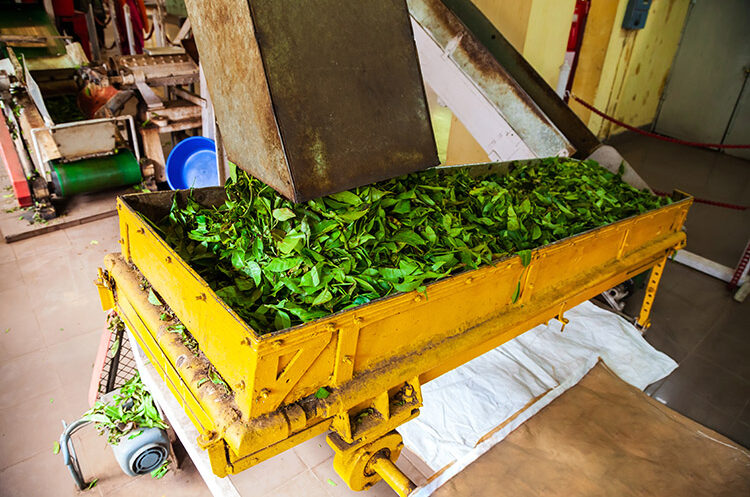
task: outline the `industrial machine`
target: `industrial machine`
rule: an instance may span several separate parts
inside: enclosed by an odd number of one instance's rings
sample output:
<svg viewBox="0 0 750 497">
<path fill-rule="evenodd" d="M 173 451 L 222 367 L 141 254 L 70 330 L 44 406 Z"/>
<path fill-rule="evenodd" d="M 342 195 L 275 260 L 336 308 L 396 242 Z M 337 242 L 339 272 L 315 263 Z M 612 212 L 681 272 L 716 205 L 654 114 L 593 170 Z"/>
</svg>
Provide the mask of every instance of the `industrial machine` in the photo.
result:
<svg viewBox="0 0 750 497">
<path fill-rule="evenodd" d="M 55 207 L 51 199 L 141 183 L 153 191 L 160 184 L 166 184 L 165 163 L 162 135 L 184 134 L 201 127 L 205 101 L 193 92 L 199 78 L 198 66 L 181 47 L 154 48 L 143 54 L 113 56 L 101 64 L 90 64 L 80 45 L 59 34 L 41 5 L 9 5 L 0 23 L 0 95 L 4 117 L 0 130 L 0 148 L 20 207 L 34 206 L 38 215 L 47 219 L 55 216 Z"/>
<path fill-rule="evenodd" d="M 142 182 L 143 176 L 139 161 L 140 153 L 134 118 L 130 115 L 112 115 L 88 120 L 78 105 L 78 74 L 89 62 L 79 44 L 61 37 L 41 5 L 15 5 L 5 7 L 0 27 L 2 55 L 0 63 L 0 97 L 2 101 L 4 118 L 0 130 L 0 148 L 20 206 L 34 206 L 41 217 L 46 219 L 56 216 L 52 199 Z"/>
<path fill-rule="evenodd" d="M 97 281 L 104 309 L 115 308 L 201 435 L 198 442 L 207 452 L 214 472 L 220 476 L 239 472 L 326 431 L 338 473 L 354 491 L 366 489 L 382 478 L 402 496 L 415 487 L 395 464 L 403 445 L 396 427 L 419 415 L 423 384 L 549 319 L 567 322 L 565 311 L 642 272 L 652 270 L 637 325 L 648 327 L 650 310 L 666 258 L 686 243 L 682 227 L 693 199 L 678 192 L 670 205 L 535 249 L 527 266 L 517 255 L 429 284 L 426 297 L 417 292 L 402 293 L 288 329 L 262 335 L 247 325 L 161 237 L 152 225 L 167 214 L 173 201 L 184 202 L 188 195 L 202 205 L 217 205 L 227 198 L 222 188 L 123 196 L 118 201 L 122 254 L 108 254 Z M 608 168 L 626 168 L 625 179 L 637 184 L 637 175 L 611 150 L 604 149 L 541 79 L 468 2 L 427 0 L 377 2 L 320 0 L 313 9 L 296 2 L 258 0 L 186 1 L 228 158 L 292 200 L 300 201 L 435 165 L 436 160 L 411 24 L 438 40 L 460 33 L 450 50 L 465 57 L 463 68 L 482 59 L 483 81 L 513 86 L 505 103 L 523 102 L 525 111 L 507 115 L 508 125 L 523 134 L 540 125 L 555 139 L 566 138 L 553 149 L 597 158 Z M 168 330 L 180 322 L 197 342 L 197 352 Z M 503 163 L 469 166 L 474 175 L 503 171 Z M 151 289 L 176 317 L 163 322 L 163 309 L 148 300 Z M 208 374 L 217 373 L 228 388 L 218 388 Z"/>
</svg>

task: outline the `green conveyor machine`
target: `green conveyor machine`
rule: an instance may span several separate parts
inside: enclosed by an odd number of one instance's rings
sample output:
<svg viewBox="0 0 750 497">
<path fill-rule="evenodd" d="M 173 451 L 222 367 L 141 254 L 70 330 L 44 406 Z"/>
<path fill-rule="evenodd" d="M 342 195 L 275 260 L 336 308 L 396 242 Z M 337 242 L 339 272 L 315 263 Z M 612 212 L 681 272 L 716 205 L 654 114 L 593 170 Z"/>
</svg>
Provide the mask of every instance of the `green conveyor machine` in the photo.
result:
<svg viewBox="0 0 750 497">
<path fill-rule="evenodd" d="M 20 178 L 27 180 L 36 206 L 46 210 L 47 218 L 55 214 L 50 200 L 52 196 L 60 198 L 139 183 L 142 179 L 139 150 L 132 116 L 116 116 L 89 120 L 77 106 L 79 90 L 74 76 L 90 63 L 80 45 L 60 35 L 41 4 L 36 5 L 5 3 L 0 1 L 3 13 L 0 17 L 0 96 L 15 145 L 4 144 L 8 148 L 15 148 L 21 165 Z"/>
</svg>

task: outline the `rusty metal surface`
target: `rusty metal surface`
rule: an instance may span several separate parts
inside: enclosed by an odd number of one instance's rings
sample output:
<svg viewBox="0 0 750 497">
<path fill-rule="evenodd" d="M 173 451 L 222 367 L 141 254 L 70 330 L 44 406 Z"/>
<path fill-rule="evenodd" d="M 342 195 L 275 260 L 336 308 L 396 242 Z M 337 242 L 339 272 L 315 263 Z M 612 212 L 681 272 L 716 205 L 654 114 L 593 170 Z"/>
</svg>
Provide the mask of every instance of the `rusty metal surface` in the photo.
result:
<svg viewBox="0 0 750 497">
<path fill-rule="evenodd" d="M 437 165 L 438 159 L 405 0 L 351 0 L 343 3 L 337 0 L 222 0 L 212 3 L 187 0 L 186 4 L 229 159 L 292 200 L 302 201 Z"/>
<path fill-rule="evenodd" d="M 470 0 L 429 0 L 430 3 L 441 3 L 453 13 L 502 67 L 524 91 L 531 100 L 576 148 L 576 157 L 585 158 L 602 144 L 578 117 L 523 57 L 502 35 Z"/>
<path fill-rule="evenodd" d="M 576 150 L 528 95 L 459 19 L 439 0 L 407 0 L 409 11 L 412 17 L 444 51 L 446 56 L 466 74 L 486 98 L 496 107 L 503 117 L 537 158 L 562 155 L 570 155 Z"/>
<path fill-rule="evenodd" d="M 229 160 L 289 198 L 293 198 L 293 188 L 275 118 L 247 0 L 185 0 L 215 112 Z"/>
<path fill-rule="evenodd" d="M 352 0 L 345 2 L 338 0 L 252 0 L 251 7 L 275 109 L 298 199 L 311 198 L 411 172 L 437 164 L 438 160 L 407 9 L 404 0 Z"/>
</svg>

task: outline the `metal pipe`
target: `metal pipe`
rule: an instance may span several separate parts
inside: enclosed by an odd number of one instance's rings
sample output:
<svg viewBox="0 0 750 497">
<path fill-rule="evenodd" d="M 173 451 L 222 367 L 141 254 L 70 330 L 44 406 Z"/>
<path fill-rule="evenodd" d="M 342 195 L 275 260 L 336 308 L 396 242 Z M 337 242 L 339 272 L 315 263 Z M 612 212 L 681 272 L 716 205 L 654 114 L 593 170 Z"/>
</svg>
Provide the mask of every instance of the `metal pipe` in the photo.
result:
<svg viewBox="0 0 750 497">
<path fill-rule="evenodd" d="M 108 0 L 110 18 L 114 20 L 114 23 L 112 24 L 114 33 L 113 33 L 115 45 L 118 53 L 121 55 L 123 54 L 119 32 L 118 27 L 118 22 L 117 10 L 115 4 L 115 0 Z"/>
<path fill-rule="evenodd" d="M 126 4 L 123 6 L 123 10 L 125 19 L 123 20 L 126 31 L 127 38 L 129 50 L 130 55 L 135 55 L 134 37 L 132 25 L 131 15 L 129 6 Z"/>
<path fill-rule="evenodd" d="M 88 9 L 85 15 L 87 28 L 89 35 L 92 57 L 95 62 L 101 60 L 101 55 L 97 31 L 96 30 L 92 4 L 89 5 Z"/>
<path fill-rule="evenodd" d="M 376 453 L 368 463 L 367 468 L 375 472 L 401 497 L 407 497 L 410 493 L 416 489 L 416 485 L 396 466 L 386 454 L 382 453 Z"/>
</svg>

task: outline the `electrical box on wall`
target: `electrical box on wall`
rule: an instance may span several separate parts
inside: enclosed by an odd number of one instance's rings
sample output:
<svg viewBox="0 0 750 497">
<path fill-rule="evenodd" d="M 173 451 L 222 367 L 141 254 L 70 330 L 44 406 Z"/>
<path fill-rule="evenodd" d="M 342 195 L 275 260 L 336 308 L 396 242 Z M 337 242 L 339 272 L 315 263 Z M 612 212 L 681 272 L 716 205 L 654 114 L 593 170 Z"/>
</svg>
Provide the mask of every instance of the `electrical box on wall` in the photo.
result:
<svg viewBox="0 0 750 497">
<path fill-rule="evenodd" d="M 624 29 L 634 30 L 641 29 L 645 26 L 648 14 L 652 1 L 653 0 L 629 0 L 624 17 L 622 27 Z"/>
</svg>

